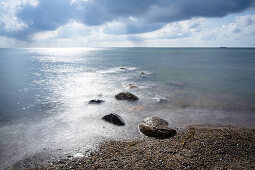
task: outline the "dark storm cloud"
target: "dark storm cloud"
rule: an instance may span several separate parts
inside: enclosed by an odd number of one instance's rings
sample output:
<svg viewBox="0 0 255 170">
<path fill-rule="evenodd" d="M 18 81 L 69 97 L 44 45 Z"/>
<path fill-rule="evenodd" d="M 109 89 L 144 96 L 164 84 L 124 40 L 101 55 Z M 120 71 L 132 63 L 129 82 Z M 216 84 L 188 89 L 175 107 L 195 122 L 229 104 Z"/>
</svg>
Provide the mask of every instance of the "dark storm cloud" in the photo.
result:
<svg viewBox="0 0 255 170">
<path fill-rule="evenodd" d="M 222 17 L 228 14 L 233 13 L 241 12 L 250 7 L 254 6 L 255 3 L 254 0 L 128 0 L 124 1 L 118 0 L 92 0 L 83 5 L 82 8 L 83 10 L 80 15 L 83 22 L 88 25 L 100 25 L 106 22 L 127 17 L 132 16 L 139 18 L 142 22 L 147 23 L 167 23 L 180 20 L 189 19 L 193 17 Z"/>
<path fill-rule="evenodd" d="M 157 4 L 158 0 L 91 0 L 83 4 L 80 4 L 80 17 L 79 19 L 83 22 L 88 25 L 100 25 L 106 22 L 114 20 L 119 19 L 125 18 L 130 16 L 134 16 L 138 17 L 143 15 L 153 4 Z"/>
<path fill-rule="evenodd" d="M 195 17 L 222 17 L 228 14 L 234 13 L 241 12 L 251 7 L 255 4 L 253 0 L 128 0 L 124 1 L 120 0 L 92 0 L 84 4 L 82 4 L 79 13 L 79 21 L 84 23 L 87 25 L 101 25 L 105 23 L 110 21 L 117 20 L 122 21 L 126 23 L 126 28 L 124 32 L 126 34 L 130 34 L 148 32 L 156 30 L 161 28 L 167 23 L 188 19 Z M 137 22 L 131 23 L 125 19 L 131 16 L 138 18 Z"/>
<path fill-rule="evenodd" d="M 154 7 L 149 11 L 146 14 L 146 21 L 149 22 L 170 22 L 182 20 L 189 19 L 193 17 L 222 17 L 232 13 L 236 13 L 241 12 L 249 8 L 253 7 L 255 3 L 254 2 L 253 0 L 187 0 L 178 0 L 180 1 L 175 1 L 175 3 L 171 3 L 166 1 L 161 1 L 161 3 Z"/>
<path fill-rule="evenodd" d="M 29 26 L 23 30 L 14 32 L 7 32 L 0 29 L 1 33 L 0 34 L 15 37 L 21 39 L 26 39 L 27 36 L 35 32 L 53 30 L 65 24 L 72 19 L 90 26 L 102 25 L 107 22 L 116 21 L 126 24 L 125 34 L 141 33 L 148 32 L 159 29 L 166 24 L 177 21 L 189 19 L 193 17 L 222 17 L 232 13 L 238 13 L 250 8 L 254 8 L 255 0 L 92 0 L 86 1 L 78 0 L 72 4 L 69 0 L 40 0 L 39 4 L 35 7 L 31 6 L 26 6 L 18 11 L 17 16 L 23 22 Z M 130 16 L 134 17 L 138 20 L 132 22 L 128 19 Z M 121 33 L 121 31 L 117 31 L 116 32 Z"/>
<path fill-rule="evenodd" d="M 0 35 L 8 36 L 10 37 L 14 37 L 23 40 L 28 40 L 28 36 L 39 31 L 43 31 L 54 30 L 61 26 L 65 24 L 72 18 L 74 18 L 77 8 L 75 5 L 71 5 L 69 0 L 40 0 L 37 6 L 36 7 L 32 6 L 26 6 L 21 9 L 17 11 L 17 17 L 20 21 L 24 22 L 27 26 L 26 28 L 22 30 L 12 31 L 6 31 L 2 28 L 0 28 Z"/>
</svg>

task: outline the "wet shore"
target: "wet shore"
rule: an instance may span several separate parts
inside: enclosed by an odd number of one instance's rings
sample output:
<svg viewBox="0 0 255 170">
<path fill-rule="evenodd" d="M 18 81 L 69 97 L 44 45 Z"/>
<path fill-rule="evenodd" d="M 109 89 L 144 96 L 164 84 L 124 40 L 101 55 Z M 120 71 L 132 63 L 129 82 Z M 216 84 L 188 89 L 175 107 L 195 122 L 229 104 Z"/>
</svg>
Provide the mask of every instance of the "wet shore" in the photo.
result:
<svg viewBox="0 0 255 170">
<path fill-rule="evenodd" d="M 29 159 L 18 162 L 11 168 L 16 169 L 223 169 L 227 168 L 232 169 L 255 169 L 255 129 L 229 126 L 213 125 L 192 125 L 178 131 L 176 136 L 166 139 L 157 139 L 143 136 L 127 141 L 109 141 L 102 143 L 98 149 L 89 153 L 87 157 L 66 159 L 48 163 L 46 164 L 41 164 L 35 163 L 32 157 Z"/>
</svg>

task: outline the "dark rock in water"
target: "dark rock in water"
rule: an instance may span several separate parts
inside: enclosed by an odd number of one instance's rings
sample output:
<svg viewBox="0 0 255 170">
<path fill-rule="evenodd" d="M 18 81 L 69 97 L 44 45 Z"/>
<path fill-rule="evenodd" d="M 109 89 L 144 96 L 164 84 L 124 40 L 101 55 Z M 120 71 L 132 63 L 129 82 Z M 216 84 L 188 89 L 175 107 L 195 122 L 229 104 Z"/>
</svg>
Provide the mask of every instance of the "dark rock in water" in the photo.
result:
<svg viewBox="0 0 255 170">
<path fill-rule="evenodd" d="M 165 138 L 174 136 L 176 134 L 176 130 L 173 129 L 168 126 L 168 122 L 163 119 L 162 119 L 158 117 L 154 116 L 152 117 L 148 117 L 141 121 L 140 125 L 139 123 L 139 128 L 140 132 L 147 136 L 152 137 L 161 138 Z"/>
<path fill-rule="evenodd" d="M 87 103 L 90 104 L 100 104 L 104 102 L 104 100 L 96 99 L 92 99 L 94 100 L 91 100 Z"/>
<path fill-rule="evenodd" d="M 120 126 L 124 126 L 125 124 L 125 123 L 122 118 L 118 115 L 113 113 L 112 113 L 108 115 L 105 115 L 102 119 L 110 123 Z"/>
<path fill-rule="evenodd" d="M 145 73 L 143 72 L 139 73 L 142 75 L 145 75 Z"/>
<path fill-rule="evenodd" d="M 116 95 L 115 96 L 116 99 L 118 100 L 122 100 L 135 101 L 139 99 L 138 97 L 133 94 L 129 92 L 122 92 Z"/>
<path fill-rule="evenodd" d="M 121 70 L 126 70 L 128 69 L 124 67 L 120 67 Z"/>
</svg>

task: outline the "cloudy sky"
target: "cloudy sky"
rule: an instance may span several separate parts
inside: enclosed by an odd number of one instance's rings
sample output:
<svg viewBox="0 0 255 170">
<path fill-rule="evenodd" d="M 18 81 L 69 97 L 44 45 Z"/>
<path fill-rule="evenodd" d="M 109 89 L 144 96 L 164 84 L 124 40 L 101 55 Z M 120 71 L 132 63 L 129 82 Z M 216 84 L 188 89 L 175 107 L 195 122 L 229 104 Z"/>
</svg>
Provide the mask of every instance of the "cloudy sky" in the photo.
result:
<svg viewBox="0 0 255 170">
<path fill-rule="evenodd" d="M 220 46 L 245 47 L 255 47 L 255 0 L 0 0 L 0 47 L 116 47 L 129 46 L 178 47 L 216 47 Z"/>
</svg>

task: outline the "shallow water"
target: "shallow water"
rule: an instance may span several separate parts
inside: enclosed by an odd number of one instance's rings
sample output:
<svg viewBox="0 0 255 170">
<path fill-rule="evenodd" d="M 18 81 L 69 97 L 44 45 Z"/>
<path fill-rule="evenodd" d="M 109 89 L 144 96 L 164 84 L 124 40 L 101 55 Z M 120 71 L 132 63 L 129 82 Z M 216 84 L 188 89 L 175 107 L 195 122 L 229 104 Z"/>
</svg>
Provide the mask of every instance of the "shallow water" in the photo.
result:
<svg viewBox="0 0 255 170">
<path fill-rule="evenodd" d="M 1 167 L 8 165 L 26 156 L 46 150 L 60 150 L 65 154 L 76 155 L 90 149 L 102 140 L 113 139 L 125 139 L 135 137 L 140 135 L 137 129 L 138 122 L 147 116 L 156 115 L 168 120 L 172 127 L 184 127 L 190 124 L 203 123 L 216 123 L 255 127 L 255 49 L 228 48 L 224 49 L 216 48 L 92 48 L 71 49 L 35 48 L 33 49 L 0 49 L 0 161 Z M 126 122 L 126 127 L 116 127 L 101 120 L 102 116 L 111 113 L 118 113 Z M 135 94 L 141 99 L 137 102 L 116 101 L 114 95 L 122 91 L 129 91 Z M 100 105 L 88 105 L 88 101 L 92 99 L 102 99 L 107 101 Z M 127 83 L 136 84 L 139 88 L 128 89 Z M 161 104 L 157 102 L 160 98 L 168 101 Z M 128 69 L 123 71 L 119 68 L 124 67 Z M 146 73 L 141 76 L 141 72 Z"/>
</svg>

